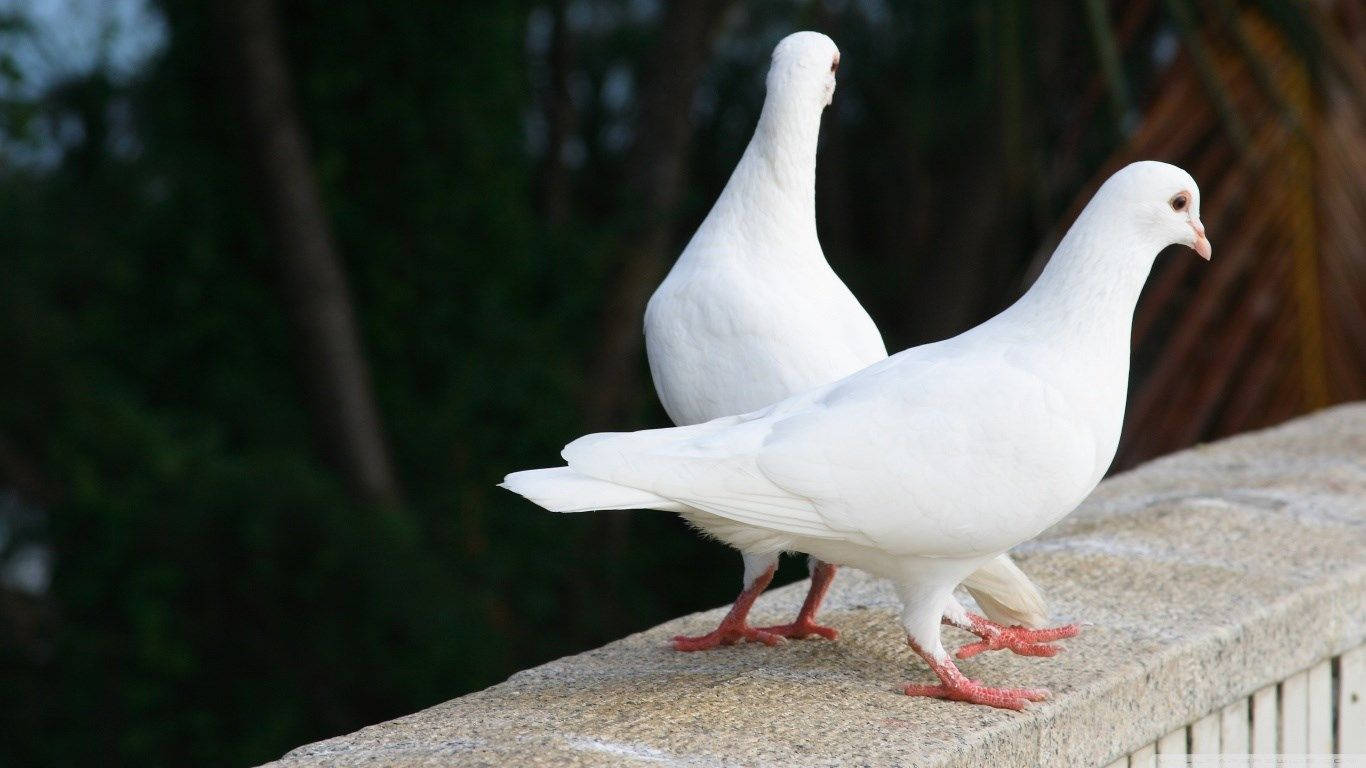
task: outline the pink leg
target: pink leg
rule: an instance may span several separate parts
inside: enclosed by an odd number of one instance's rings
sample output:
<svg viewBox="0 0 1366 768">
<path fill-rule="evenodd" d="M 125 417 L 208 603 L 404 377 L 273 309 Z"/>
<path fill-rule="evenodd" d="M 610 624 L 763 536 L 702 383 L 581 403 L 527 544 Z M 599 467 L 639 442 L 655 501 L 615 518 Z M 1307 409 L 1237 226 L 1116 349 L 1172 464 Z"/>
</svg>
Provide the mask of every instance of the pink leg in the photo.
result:
<svg viewBox="0 0 1366 768">
<path fill-rule="evenodd" d="M 1043 701 L 1050 693 L 1044 688 L 994 688 L 966 678 L 948 658 L 938 661 L 913 641 L 908 641 L 913 650 L 925 660 L 942 682 L 937 685 L 909 684 L 904 687 L 904 693 L 909 696 L 922 696 L 955 700 L 1021 711 L 1029 701 Z"/>
<path fill-rule="evenodd" d="M 955 654 L 960 659 L 965 659 L 987 650 L 1009 649 L 1020 655 L 1051 657 L 1063 649 L 1059 646 L 1049 645 L 1053 641 L 1078 635 L 1079 628 L 1074 624 L 1036 630 L 1018 626 L 1004 626 L 976 614 L 968 613 L 969 622 L 964 624 L 944 619 L 944 623 L 959 627 L 979 636 L 981 641 L 966 645 L 958 649 Z"/>
<path fill-rule="evenodd" d="M 760 631 L 788 638 L 801 639 L 813 635 L 818 635 L 830 640 L 835 640 L 839 633 L 834 628 L 817 624 L 814 619 L 836 573 L 838 567 L 824 562 L 817 562 L 811 576 L 811 584 L 805 600 L 795 621 L 789 624 L 763 627 Z"/>
<path fill-rule="evenodd" d="M 749 627 L 747 623 L 748 614 L 757 597 L 763 592 L 772 580 L 775 570 L 775 566 L 771 566 L 743 590 L 717 628 L 708 634 L 692 637 L 680 635 L 673 638 L 674 648 L 680 651 L 694 651 L 711 649 L 723 645 L 731 645 L 741 640 L 762 642 L 769 646 L 774 645 L 780 641 L 780 636 L 764 630 Z"/>
</svg>

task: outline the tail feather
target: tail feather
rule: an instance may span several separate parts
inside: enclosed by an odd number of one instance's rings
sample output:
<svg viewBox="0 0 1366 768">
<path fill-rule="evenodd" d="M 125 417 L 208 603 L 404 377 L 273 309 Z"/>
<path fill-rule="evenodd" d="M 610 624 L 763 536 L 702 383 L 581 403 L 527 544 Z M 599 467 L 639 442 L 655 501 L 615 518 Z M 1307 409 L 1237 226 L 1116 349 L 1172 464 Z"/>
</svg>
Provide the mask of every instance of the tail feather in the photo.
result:
<svg viewBox="0 0 1366 768">
<path fill-rule="evenodd" d="M 1040 590 L 1007 555 L 1003 554 L 970 575 L 963 584 L 991 621 L 1006 625 L 1018 625 L 1031 628 L 1043 627 L 1048 622 L 1046 601 Z"/>
<path fill-rule="evenodd" d="M 579 512 L 597 510 L 651 509 L 677 512 L 684 510 L 686 506 L 648 492 L 583 475 L 568 467 L 556 467 L 515 472 L 506 476 L 500 486 L 520 495 L 550 511 L 559 512 Z"/>
</svg>

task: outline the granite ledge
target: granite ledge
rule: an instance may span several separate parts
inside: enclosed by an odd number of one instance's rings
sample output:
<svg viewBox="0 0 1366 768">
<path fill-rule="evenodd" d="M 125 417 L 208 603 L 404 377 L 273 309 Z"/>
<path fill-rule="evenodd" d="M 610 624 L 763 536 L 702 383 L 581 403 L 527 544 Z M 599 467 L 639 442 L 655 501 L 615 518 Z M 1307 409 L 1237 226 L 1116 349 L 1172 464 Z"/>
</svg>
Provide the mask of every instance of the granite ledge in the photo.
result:
<svg viewBox="0 0 1366 768">
<path fill-rule="evenodd" d="M 897 695 L 895 682 L 932 681 L 928 668 L 905 647 L 892 591 L 881 581 L 846 568 L 838 577 L 821 616 L 842 632 L 839 641 L 794 641 L 772 648 L 747 644 L 694 655 L 673 652 L 667 638 L 710 629 L 725 608 L 680 618 L 591 651 L 518 673 L 503 683 L 407 716 L 293 750 L 270 766 L 731 766 L 976 766 L 1101 765 L 1287 675 L 1366 642 L 1366 402 L 1327 409 L 1284 425 L 1177 453 L 1105 481 L 1075 514 L 1015 551 L 1021 564 L 1048 591 L 1056 620 L 1086 622 L 1083 633 L 1054 659 L 1025 658 L 997 651 L 962 662 L 967 675 L 994 683 L 1050 687 L 1054 698 L 1018 713 Z M 755 620 L 776 622 L 796 612 L 804 583 L 769 592 L 756 605 Z"/>
</svg>

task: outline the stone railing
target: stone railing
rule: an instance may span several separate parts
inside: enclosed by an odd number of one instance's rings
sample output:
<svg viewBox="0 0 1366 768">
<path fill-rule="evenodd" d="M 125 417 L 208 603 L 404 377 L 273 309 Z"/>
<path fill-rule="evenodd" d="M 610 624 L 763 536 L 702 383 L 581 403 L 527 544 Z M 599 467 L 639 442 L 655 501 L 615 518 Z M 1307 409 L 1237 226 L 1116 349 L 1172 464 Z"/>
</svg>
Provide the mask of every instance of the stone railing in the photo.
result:
<svg viewBox="0 0 1366 768">
<path fill-rule="evenodd" d="M 1366 403 L 1326 410 L 1280 427 L 1185 451 L 1108 480 L 1071 517 L 1017 551 L 1022 564 L 1048 591 L 1056 620 L 1085 622 L 1084 631 L 1053 659 L 1024 658 L 999 650 L 962 662 L 966 674 L 996 684 L 1048 686 L 1055 696 L 1020 713 L 899 695 L 894 683 L 931 680 L 931 673 L 905 646 L 892 590 L 879 581 L 847 569 L 837 579 L 821 617 L 842 631 L 839 640 L 736 646 L 699 654 L 674 653 L 666 640 L 677 633 L 699 633 L 716 624 L 723 609 L 681 618 L 598 649 L 518 673 L 505 683 L 387 723 L 298 748 L 272 766 L 377 765 L 979 766 L 1007 767 L 1149 765 L 1156 753 L 1366 753 Z M 763 596 L 754 612 L 758 622 L 793 616 L 805 587 L 796 584 Z M 946 629 L 946 645 L 969 639 Z"/>
</svg>

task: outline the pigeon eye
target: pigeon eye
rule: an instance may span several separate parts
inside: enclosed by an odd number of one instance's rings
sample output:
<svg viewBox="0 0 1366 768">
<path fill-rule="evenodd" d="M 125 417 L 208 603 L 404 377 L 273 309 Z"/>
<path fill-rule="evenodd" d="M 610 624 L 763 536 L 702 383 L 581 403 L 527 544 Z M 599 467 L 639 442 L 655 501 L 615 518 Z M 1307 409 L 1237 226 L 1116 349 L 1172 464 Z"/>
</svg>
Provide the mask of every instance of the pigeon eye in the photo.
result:
<svg viewBox="0 0 1366 768">
<path fill-rule="evenodd" d="M 1179 212 L 1184 211 L 1189 202 L 1187 195 L 1184 193 L 1179 193 L 1171 199 L 1170 204 L 1173 210 Z"/>
<path fill-rule="evenodd" d="M 837 57 L 832 60 L 830 68 L 830 72 L 834 74 L 837 70 L 839 65 L 839 58 Z"/>
</svg>

